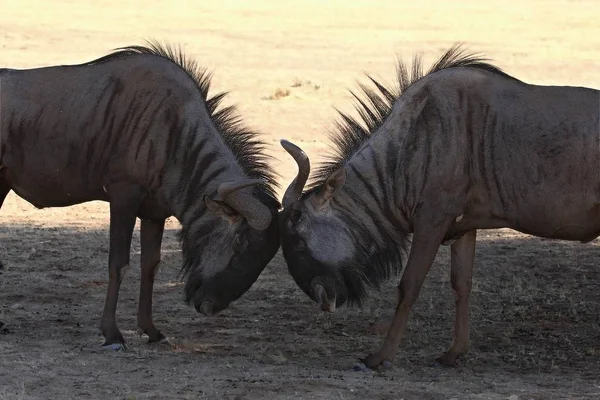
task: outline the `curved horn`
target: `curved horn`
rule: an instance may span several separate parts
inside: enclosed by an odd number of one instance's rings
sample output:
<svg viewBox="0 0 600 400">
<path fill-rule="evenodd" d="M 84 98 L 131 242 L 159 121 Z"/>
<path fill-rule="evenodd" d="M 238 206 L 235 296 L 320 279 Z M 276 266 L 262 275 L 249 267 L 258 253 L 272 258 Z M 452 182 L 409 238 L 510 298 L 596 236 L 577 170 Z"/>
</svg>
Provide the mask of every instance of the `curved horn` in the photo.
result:
<svg viewBox="0 0 600 400">
<path fill-rule="evenodd" d="M 310 161 L 308 157 L 302 149 L 290 142 L 284 139 L 283 138 L 280 142 L 282 146 L 294 159 L 298 165 L 298 174 L 287 189 L 283 197 L 282 205 L 285 208 L 300 198 L 305 185 L 308 179 L 310 172 Z"/>
<path fill-rule="evenodd" d="M 257 230 L 265 230 L 270 224 L 272 219 L 271 210 L 254 197 L 248 194 L 241 192 L 241 190 L 247 187 L 257 185 L 263 183 L 260 179 L 250 179 L 239 182 L 227 182 L 220 184 L 217 190 L 220 197 L 224 201 L 231 207 L 240 214 L 245 217 L 251 227 Z"/>
<path fill-rule="evenodd" d="M 237 191 L 243 189 L 247 187 L 261 184 L 263 181 L 259 179 L 248 179 L 243 181 L 231 182 L 225 182 L 219 185 L 218 189 L 217 189 L 219 196 L 223 199 L 228 196 Z"/>
<path fill-rule="evenodd" d="M 331 298 L 327 295 L 326 290 L 323 285 L 319 283 L 315 283 L 313 286 L 313 292 L 316 300 L 319 306 L 322 311 L 327 311 L 331 313 L 335 312 L 336 306 L 336 297 L 334 293 L 333 298 Z"/>
</svg>

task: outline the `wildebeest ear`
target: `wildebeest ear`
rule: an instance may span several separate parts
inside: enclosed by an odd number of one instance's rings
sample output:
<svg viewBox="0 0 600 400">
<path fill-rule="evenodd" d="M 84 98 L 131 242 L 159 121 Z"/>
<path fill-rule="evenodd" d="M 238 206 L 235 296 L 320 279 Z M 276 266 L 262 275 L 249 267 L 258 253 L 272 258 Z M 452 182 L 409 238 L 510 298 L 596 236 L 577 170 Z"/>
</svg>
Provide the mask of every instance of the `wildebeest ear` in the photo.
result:
<svg viewBox="0 0 600 400">
<path fill-rule="evenodd" d="M 346 170 L 342 167 L 337 170 L 329 176 L 314 197 L 315 204 L 317 208 L 321 208 L 327 205 L 331 199 L 341 188 L 344 184 L 346 180 Z"/>
<path fill-rule="evenodd" d="M 208 209 L 214 214 L 230 221 L 230 222 L 234 222 L 241 217 L 239 213 L 238 213 L 232 208 L 223 201 L 215 200 L 204 194 L 204 201 Z"/>
</svg>

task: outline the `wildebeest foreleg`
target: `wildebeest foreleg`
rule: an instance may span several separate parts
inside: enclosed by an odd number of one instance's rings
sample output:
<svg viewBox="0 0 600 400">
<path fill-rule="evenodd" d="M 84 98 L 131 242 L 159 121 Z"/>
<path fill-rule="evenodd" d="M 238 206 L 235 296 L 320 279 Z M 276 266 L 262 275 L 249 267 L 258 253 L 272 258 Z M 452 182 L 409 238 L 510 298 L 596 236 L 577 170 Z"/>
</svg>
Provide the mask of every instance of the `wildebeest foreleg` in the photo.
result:
<svg viewBox="0 0 600 400">
<path fill-rule="evenodd" d="M 109 283 L 100 327 L 105 339 L 104 346 L 117 350 L 125 347 L 125 341 L 117 326 L 116 319 L 116 310 L 120 285 L 125 273 L 124 268 L 129 265 L 131 240 L 138 210 L 142 197 L 142 191 L 139 187 L 128 185 L 107 185 L 110 205 L 110 237 L 109 260 Z"/>
<path fill-rule="evenodd" d="M 6 197 L 10 191 L 11 190 L 7 182 L 3 179 L 1 175 L 0 176 L 0 210 Z M 0 268 L 2 268 L 2 262 L 0 259 Z M 0 173 L 2 170 L 1 165 L 0 167 Z"/>
<path fill-rule="evenodd" d="M 458 358 L 467 352 L 469 347 L 469 300 L 472 284 L 473 265 L 475 252 L 476 236 L 476 229 L 467 233 L 451 245 L 451 283 L 455 298 L 455 325 L 454 338 L 452 346 L 444 355 L 437 360 L 441 364 L 451 366 L 455 366 Z"/>
<path fill-rule="evenodd" d="M 138 313 L 138 325 L 140 333 L 146 333 L 149 338 L 149 343 L 163 340 L 165 337 L 155 326 L 152 319 L 152 300 L 154 279 L 160 264 L 160 257 L 161 245 L 165 221 L 157 222 L 142 219 L 141 224 L 141 276 L 139 300 Z"/>
<path fill-rule="evenodd" d="M 11 190 L 7 182 L 3 181 L 5 180 L 0 176 L 0 209 L 6 197 L 10 191 Z"/>
<path fill-rule="evenodd" d="M 0 177 L 0 209 L 2 206 L 3 202 L 8 194 L 10 190 L 10 189 L 7 183 L 3 180 L 1 176 Z M 7 328 L 2 328 L 4 324 L 1 320 L 0 323 L 0 333 L 1 333 Z M 0 260 L 0 269 L 4 268 L 3 267 L 2 260 Z M 0 170 L 1 172 L 1 167 Z"/>
<path fill-rule="evenodd" d="M 451 220 L 443 222 L 432 223 L 428 221 L 417 221 L 407 264 L 398 287 L 398 304 L 389 330 L 382 346 L 377 353 L 369 355 L 363 362 L 368 368 L 375 369 L 385 362 L 391 362 L 395 355 L 413 305 L 417 298 L 423 283 L 434 259 Z"/>
</svg>

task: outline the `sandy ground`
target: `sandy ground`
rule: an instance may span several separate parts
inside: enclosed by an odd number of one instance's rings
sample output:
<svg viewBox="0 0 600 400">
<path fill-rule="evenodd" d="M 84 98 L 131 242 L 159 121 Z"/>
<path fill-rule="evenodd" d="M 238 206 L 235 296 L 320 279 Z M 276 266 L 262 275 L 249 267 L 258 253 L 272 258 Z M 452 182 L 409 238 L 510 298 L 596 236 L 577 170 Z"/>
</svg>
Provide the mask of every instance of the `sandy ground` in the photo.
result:
<svg viewBox="0 0 600 400">
<path fill-rule="evenodd" d="M 253 287 L 227 311 L 216 317 L 204 318 L 183 303 L 179 271 L 181 256 L 176 238 L 178 223 L 170 220 L 163 244 L 163 265 L 155 287 L 155 321 L 176 346 L 172 348 L 149 346 L 134 333 L 139 279 L 135 271 L 126 277 L 121 291 L 118 312 L 119 324 L 132 349 L 125 353 L 102 352 L 96 331 L 106 290 L 108 248 L 107 205 L 94 202 L 71 208 L 37 210 L 11 193 L 0 213 L 0 319 L 8 323 L 8 333 L 0 335 L 0 399 L 59 398 L 290 398 L 551 399 L 600 397 L 600 343 L 599 240 L 587 245 L 537 239 L 505 230 L 480 233 L 472 309 L 472 350 L 459 369 L 439 369 L 428 366 L 450 344 L 454 306 L 449 288 L 447 247 L 440 251 L 414 312 L 393 370 L 365 375 L 349 371 L 358 358 L 377 349 L 382 338 L 374 324 L 386 321 L 392 313 L 395 281 L 390 283 L 361 309 L 344 308 L 334 315 L 320 314 L 293 282 L 279 253 Z M 0 5 L 0 66 L 22 68 L 82 62 L 101 56 L 115 47 L 141 43 L 147 37 L 182 46 L 188 54 L 215 72 L 214 89 L 232 91 L 227 102 L 237 104 L 247 123 L 265 133 L 284 186 L 295 173 L 295 165 L 277 143 L 283 137 L 299 143 L 316 162 L 327 154 L 327 132 L 334 127 L 335 107 L 350 112 L 352 105 L 348 90 L 364 79 L 365 71 L 391 83 L 397 55 L 408 58 L 421 51 L 426 65 L 454 42 L 464 41 L 471 50 L 483 52 L 509 73 L 531 83 L 579 85 L 600 88 L 600 3 L 593 1 L 467 1 L 459 2 L 341 1 L 220 1 L 215 4 L 187 1 L 157 2 L 128 2 L 108 0 L 85 2 L 28 0 L 19 2 L 1 0 Z M 289 90 L 289 96 L 272 99 L 277 91 Z M 133 247 L 134 261 L 139 250 L 137 231 Z"/>
</svg>

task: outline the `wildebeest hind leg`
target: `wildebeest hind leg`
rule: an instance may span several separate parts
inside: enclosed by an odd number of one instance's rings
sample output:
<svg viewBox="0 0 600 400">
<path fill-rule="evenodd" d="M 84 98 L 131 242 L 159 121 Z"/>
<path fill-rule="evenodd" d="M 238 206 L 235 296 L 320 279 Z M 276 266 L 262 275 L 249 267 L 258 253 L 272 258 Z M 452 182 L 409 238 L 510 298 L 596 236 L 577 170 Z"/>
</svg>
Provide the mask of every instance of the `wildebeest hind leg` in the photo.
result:
<svg viewBox="0 0 600 400">
<path fill-rule="evenodd" d="M 100 328 L 105 338 L 104 346 L 116 350 L 126 347 L 124 339 L 117 326 L 116 319 L 116 310 L 120 285 L 130 261 L 130 249 L 133 231 L 139 206 L 142 198 L 142 192 L 139 187 L 128 185 L 107 185 L 110 205 L 110 234 L 109 257 L 109 283 Z"/>
<path fill-rule="evenodd" d="M 141 224 L 141 259 L 140 263 L 141 267 L 141 276 L 138 311 L 138 326 L 140 334 L 145 332 L 149 338 L 148 343 L 159 341 L 165 339 L 164 335 L 155 327 L 152 317 L 152 301 L 154 280 L 160 264 L 160 257 L 161 245 L 165 221 L 157 222 L 142 219 Z"/>
<path fill-rule="evenodd" d="M 467 233 L 463 236 L 451 246 L 451 282 L 453 291 L 455 298 L 455 325 L 454 338 L 452 346 L 442 357 L 438 358 L 437 362 L 443 365 L 451 366 L 455 366 L 458 359 L 468 351 L 469 345 L 469 299 L 471 291 L 476 239 L 476 229 Z"/>
</svg>

